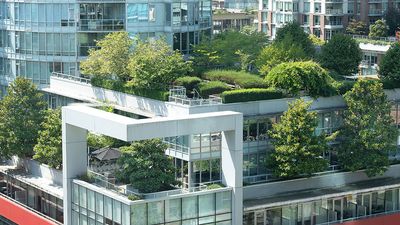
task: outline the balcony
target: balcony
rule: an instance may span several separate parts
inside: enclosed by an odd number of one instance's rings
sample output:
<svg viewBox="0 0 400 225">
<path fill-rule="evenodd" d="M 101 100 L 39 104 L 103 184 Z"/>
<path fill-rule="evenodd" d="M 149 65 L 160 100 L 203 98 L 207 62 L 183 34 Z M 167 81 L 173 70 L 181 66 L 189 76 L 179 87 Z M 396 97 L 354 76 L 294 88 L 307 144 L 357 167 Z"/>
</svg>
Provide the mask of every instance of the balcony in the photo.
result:
<svg viewBox="0 0 400 225">
<path fill-rule="evenodd" d="M 381 9 L 369 9 L 369 16 L 377 16 L 385 14 L 383 13 L 385 12 Z"/>
<path fill-rule="evenodd" d="M 331 15 L 338 15 L 343 14 L 343 9 L 339 8 L 341 9 L 337 8 L 339 9 L 326 9 L 326 14 Z"/>
<path fill-rule="evenodd" d="M 80 19 L 79 22 L 79 30 L 82 31 L 112 31 L 123 30 L 124 28 L 124 20 L 120 19 L 103 19 L 99 20 L 87 19 Z"/>
</svg>

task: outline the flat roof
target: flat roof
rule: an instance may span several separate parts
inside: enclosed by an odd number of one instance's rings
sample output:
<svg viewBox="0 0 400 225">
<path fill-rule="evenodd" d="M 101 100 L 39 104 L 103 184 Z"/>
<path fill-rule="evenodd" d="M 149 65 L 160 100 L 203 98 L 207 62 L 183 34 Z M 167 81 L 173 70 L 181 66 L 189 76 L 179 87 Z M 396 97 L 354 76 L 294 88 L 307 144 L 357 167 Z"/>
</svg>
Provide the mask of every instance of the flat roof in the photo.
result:
<svg viewBox="0 0 400 225">
<path fill-rule="evenodd" d="M 46 192 L 47 193 L 57 197 L 61 199 L 63 198 L 63 187 L 52 182 L 54 181 L 50 180 L 43 177 L 30 174 L 28 174 L 23 170 L 19 169 L 15 169 L 15 167 L 13 166 L 0 166 L 0 172 L 2 172 L 13 177 L 18 180 L 38 189 Z"/>
<path fill-rule="evenodd" d="M 374 191 L 381 191 L 392 188 L 400 188 L 400 178 L 379 178 L 366 181 L 359 182 L 347 184 L 343 186 L 333 187 L 318 189 L 309 189 L 300 191 L 296 191 L 284 193 L 281 194 L 263 198 L 245 200 L 243 204 L 245 210 L 253 210 L 265 208 L 277 207 L 277 206 L 293 204 L 305 202 L 314 201 L 327 198 L 331 198 L 343 196 Z"/>
</svg>

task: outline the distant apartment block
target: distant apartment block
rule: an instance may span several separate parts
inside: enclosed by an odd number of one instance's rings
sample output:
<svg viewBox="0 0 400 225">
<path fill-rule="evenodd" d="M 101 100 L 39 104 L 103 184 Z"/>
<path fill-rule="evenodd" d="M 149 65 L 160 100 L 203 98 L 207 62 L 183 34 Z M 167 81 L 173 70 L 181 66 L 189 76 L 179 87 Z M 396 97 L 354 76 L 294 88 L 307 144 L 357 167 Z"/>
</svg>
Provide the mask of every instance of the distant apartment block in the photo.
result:
<svg viewBox="0 0 400 225">
<path fill-rule="evenodd" d="M 238 13 L 224 11 L 220 13 L 215 13 L 213 16 L 213 33 L 216 34 L 220 33 L 227 30 L 239 30 L 243 28 L 245 26 L 253 26 L 256 18 L 256 15 L 242 12 Z"/>
<path fill-rule="evenodd" d="M 258 18 L 259 22 L 258 29 L 272 37 L 275 37 L 276 31 L 288 22 L 295 21 L 299 22 L 306 32 L 313 34 L 322 39 L 330 39 L 335 33 L 343 32 L 349 21 L 352 18 L 366 22 L 368 24 L 373 23 L 384 16 L 385 11 L 390 7 L 400 7 L 400 0 L 283 0 L 261 0 L 259 3 L 259 11 Z"/>
</svg>

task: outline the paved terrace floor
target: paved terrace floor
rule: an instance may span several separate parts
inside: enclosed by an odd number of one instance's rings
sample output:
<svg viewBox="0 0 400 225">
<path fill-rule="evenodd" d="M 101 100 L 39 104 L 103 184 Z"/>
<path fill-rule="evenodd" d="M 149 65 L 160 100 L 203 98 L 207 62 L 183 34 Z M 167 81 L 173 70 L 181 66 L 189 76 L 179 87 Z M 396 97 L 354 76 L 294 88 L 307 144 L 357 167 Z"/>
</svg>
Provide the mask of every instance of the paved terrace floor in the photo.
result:
<svg viewBox="0 0 400 225">
<path fill-rule="evenodd" d="M 0 172 L 2 172 L 6 173 L 11 176 L 12 176 L 16 179 L 28 184 L 40 190 L 42 190 L 50 194 L 62 199 L 63 197 L 63 187 L 53 183 L 51 180 L 38 176 L 32 175 L 27 173 L 23 170 L 19 169 L 15 169 L 15 167 L 13 166 L 4 165 L 0 165 Z"/>
<path fill-rule="evenodd" d="M 245 211 L 278 206 L 313 201 L 324 198 L 330 198 L 360 193 L 373 191 L 384 190 L 390 188 L 396 188 L 400 187 L 400 178 L 380 178 L 366 181 L 348 184 L 344 186 L 335 187 L 319 189 L 309 189 L 301 191 L 290 192 L 272 196 L 270 197 L 257 199 L 245 200 L 244 203 L 244 207 Z M 395 225 L 400 225 L 400 221 L 399 219 Z M 373 225 L 383 225 L 385 224 L 377 223 Z"/>
</svg>

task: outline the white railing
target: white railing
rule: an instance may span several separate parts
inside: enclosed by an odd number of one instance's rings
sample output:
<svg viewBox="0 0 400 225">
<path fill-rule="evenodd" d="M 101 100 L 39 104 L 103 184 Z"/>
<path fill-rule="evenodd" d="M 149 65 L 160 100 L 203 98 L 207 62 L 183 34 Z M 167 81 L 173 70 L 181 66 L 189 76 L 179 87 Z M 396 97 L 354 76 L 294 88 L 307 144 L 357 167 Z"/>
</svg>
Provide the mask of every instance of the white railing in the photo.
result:
<svg viewBox="0 0 400 225">
<path fill-rule="evenodd" d="M 51 76 L 60 78 L 65 79 L 71 80 L 84 83 L 89 84 L 91 83 L 90 79 L 81 77 L 73 76 L 74 75 L 65 74 L 57 72 L 53 72 L 51 75 Z"/>
<path fill-rule="evenodd" d="M 222 98 L 219 97 L 214 95 L 210 95 L 208 99 L 204 99 L 199 96 L 195 98 L 191 98 L 187 97 L 186 92 L 186 88 L 182 86 L 175 86 L 170 89 L 169 93 L 169 102 L 174 102 L 178 104 L 193 106 L 208 105 L 222 104 Z"/>
</svg>

